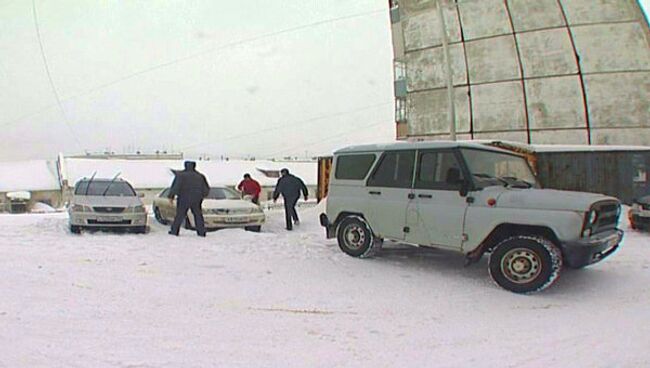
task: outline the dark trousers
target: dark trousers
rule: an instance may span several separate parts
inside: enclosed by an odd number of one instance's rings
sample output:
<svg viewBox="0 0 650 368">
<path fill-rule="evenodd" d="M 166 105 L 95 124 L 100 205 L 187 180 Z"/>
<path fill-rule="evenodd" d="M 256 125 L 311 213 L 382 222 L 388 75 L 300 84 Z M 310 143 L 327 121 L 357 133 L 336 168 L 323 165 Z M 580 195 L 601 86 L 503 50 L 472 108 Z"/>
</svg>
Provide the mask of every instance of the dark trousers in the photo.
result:
<svg viewBox="0 0 650 368">
<path fill-rule="evenodd" d="M 298 201 L 298 198 L 284 198 L 285 216 L 286 224 L 286 228 L 290 230 L 293 228 L 293 221 L 297 222 L 299 221 L 297 213 L 295 207 Z"/>
<path fill-rule="evenodd" d="M 191 210 L 195 220 L 195 227 L 198 235 L 204 236 L 206 232 L 204 220 L 202 212 L 202 200 L 198 201 L 183 201 L 179 200 L 178 203 L 175 218 L 171 228 L 171 233 L 178 235 L 181 225 L 186 221 L 187 215 L 188 210 Z"/>
</svg>

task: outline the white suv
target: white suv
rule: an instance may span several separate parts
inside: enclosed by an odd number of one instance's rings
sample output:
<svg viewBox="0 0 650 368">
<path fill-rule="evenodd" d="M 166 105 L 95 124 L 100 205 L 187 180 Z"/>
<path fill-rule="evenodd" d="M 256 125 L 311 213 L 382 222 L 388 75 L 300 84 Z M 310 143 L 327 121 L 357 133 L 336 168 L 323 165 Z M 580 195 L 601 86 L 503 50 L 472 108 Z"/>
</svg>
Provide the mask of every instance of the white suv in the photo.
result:
<svg viewBox="0 0 650 368">
<path fill-rule="evenodd" d="M 616 227 L 621 209 L 618 199 L 598 194 L 541 189 L 530 167 L 524 158 L 511 152 L 478 144 L 457 142 L 420 142 L 349 147 L 335 152 L 326 210 L 321 216 L 321 223 L 327 230 L 328 238 L 337 237 L 340 248 L 353 257 L 368 257 L 381 246 L 384 238 L 415 245 L 449 249 L 465 254 L 468 265 L 478 261 L 485 252 L 490 253 L 489 264 L 490 275 L 498 285 L 513 292 L 524 293 L 541 290 L 552 284 L 559 275 L 563 264 L 573 268 L 580 268 L 599 261 L 616 251 L 624 233 Z"/>
</svg>

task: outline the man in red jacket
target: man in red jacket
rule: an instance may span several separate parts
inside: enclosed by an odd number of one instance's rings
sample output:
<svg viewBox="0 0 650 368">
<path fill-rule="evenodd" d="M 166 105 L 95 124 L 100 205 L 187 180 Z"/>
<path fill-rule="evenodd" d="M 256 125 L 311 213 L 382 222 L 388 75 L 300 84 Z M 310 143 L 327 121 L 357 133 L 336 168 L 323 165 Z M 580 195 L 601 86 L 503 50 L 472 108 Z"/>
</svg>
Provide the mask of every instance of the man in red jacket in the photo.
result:
<svg viewBox="0 0 650 368">
<path fill-rule="evenodd" d="M 261 191 L 261 187 L 259 183 L 255 180 L 251 178 L 250 174 L 246 173 L 243 180 L 238 184 L 237 189 L 243 193 L 243 195 L 248 195 L 252 196 L 252 202 L 259 205 L 259 196 Z"/>
</svg>

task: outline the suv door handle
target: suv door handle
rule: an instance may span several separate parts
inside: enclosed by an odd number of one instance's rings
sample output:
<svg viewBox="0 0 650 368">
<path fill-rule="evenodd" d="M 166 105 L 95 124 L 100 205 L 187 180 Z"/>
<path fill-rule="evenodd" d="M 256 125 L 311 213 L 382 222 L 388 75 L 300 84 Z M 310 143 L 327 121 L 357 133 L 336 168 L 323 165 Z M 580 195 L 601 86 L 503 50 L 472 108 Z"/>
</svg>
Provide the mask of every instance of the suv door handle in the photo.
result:
<svg viewBox="0 0 650 368">
<path fill-rule="evenodd" d="M 432 198 L 432 195 L 426 194 L 419 194 L 418 197 L 421 198 Z"/>
<path fill-rule="evenodd" d="M 381 192 L 379 191 L 369 191 L 368 193 L 371 195 L 381 195 Z"/>
</svg>

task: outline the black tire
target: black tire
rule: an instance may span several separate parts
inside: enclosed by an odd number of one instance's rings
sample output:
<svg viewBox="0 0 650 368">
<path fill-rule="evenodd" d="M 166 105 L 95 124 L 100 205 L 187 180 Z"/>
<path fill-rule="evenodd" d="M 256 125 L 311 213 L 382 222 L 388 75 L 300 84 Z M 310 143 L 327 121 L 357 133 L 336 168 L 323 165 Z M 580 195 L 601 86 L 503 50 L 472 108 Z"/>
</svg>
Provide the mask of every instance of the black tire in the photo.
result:
<svg viewBox="0 0 650 368">
<path fill-rule="evenodd" d="M 189 219 L 189 217 L 186 217 L 185 224 L 184 223 L 184 228 L 187 230 L 196 230 L 192 225 Z"/>
<path fill-rule="evenodd" d="M 74 234 L 80 234 L 81 232 L 81 226 L 75 225 L 70 225 L 70 232 Z"/>
<path fill-rule="evenodd" d="M 345 253 L 354 257 L 365 258 L 372 257 L 381 246 L 382 240 L 375 237 L 370 227 L 363 218 L 356 216 L 349 216 L 342 220 L 337 227 L 337 239 L 340 249 Z"/>
<path fill-rule="evenodd" d="M 261 232 L 261 226 L 257 225 L 259 226 L 246 226 L 245 229 L 246 231 L 257 232 Z"/>
<path fill-rule="evenodd" d="M 136 226 L 132 231 L 137 234 L 146 234 L 148 229 L 147 226 Z"/>
<path fill-rule="evenodd" d="M 153 209 L 155 219 L 161 224 L 164 225 L 168 225 L 169 223 L 169 221 L 168 221 L 162 217 L 162 213 L 161 215 L 160 210 L 158 207 L 154 207 L 154 211 Z"/>
<path fill-rule="evenodd" d="M 507 290 L 517 293 L 530 293 L 544 290 L 555 282 L 560 274 L 563 262 L 560 249 L 549 240 L 541 236 L 528 236 L 518 235 L 503 240 L 493 249 L 489 259 L 489 272 L 492 279 L 500 286 Z"/>
</svg>

